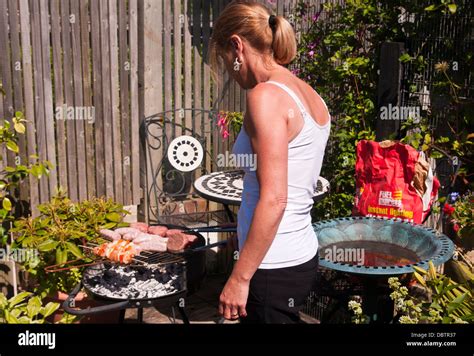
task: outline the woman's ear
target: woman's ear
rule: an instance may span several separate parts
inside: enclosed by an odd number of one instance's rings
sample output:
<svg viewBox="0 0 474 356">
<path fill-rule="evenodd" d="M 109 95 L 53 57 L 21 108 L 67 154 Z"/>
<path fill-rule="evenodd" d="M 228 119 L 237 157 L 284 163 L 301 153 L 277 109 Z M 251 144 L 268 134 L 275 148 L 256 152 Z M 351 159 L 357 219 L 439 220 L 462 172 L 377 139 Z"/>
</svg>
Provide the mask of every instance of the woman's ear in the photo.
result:
<svg viewBox="0 0 474 356">
<path fill-rule="evenodd" d="M 242 54 L 243 50 L 243 46 L 242 39 L 237 35 L 232 35 L 230 38 L 230 42 L 233 52 L 234 56 L 236 56 L 240 57 Z"/>
</svg>

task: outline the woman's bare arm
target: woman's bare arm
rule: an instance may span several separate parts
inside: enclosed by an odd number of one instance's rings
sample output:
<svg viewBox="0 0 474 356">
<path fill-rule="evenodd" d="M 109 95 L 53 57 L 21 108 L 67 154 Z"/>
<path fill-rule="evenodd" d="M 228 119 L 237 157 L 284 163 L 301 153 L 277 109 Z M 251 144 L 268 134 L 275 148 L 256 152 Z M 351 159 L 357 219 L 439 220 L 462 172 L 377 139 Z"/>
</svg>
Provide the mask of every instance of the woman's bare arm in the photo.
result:
<svg viewBox="0 0 474 356">
<path fill-rule="evenodd" d="M 268 84 L 261 84 L 248 92 L 247 105 L 246 130 L 250 138 L 253 150 L 257 157 L 257 176 L 260 187 L 260 196 L 255 209 L 253 217 L 244 247 L 240 252 L 239 259 L 235 266 L 232 275 L 239 280 L 249 281 L 265 256 L 273 241 L 284 213 L 287 201 L 288 153 L 288 138 L 287 115 L 281 112 L 282 102 L 278 99 L 281 95 L 278 89 Z"/>
<path fill-rule="evenodd" d="M 257 176 L 260 187 L 260 195 L 253 216 L 245 244 L 240 252 L 239 258 L 220 296 L 219 311 L 227 319 L 231 319 L 237 316 L 246 317 L 246 306 L 248 297 L 250 280 L 258 268 L 271 245 L 274 239 L 285 210 L 287 201 L 288 157 L 288 126 L 286 113 L 281 112 L 282 103 L 277 91 L 274 87 L 267 84 L 260 84 L 247 93 L 247 115 L 245 119 L 246 130 L 250 138 L 253 151 L 257 156 Z"/>
</svg>

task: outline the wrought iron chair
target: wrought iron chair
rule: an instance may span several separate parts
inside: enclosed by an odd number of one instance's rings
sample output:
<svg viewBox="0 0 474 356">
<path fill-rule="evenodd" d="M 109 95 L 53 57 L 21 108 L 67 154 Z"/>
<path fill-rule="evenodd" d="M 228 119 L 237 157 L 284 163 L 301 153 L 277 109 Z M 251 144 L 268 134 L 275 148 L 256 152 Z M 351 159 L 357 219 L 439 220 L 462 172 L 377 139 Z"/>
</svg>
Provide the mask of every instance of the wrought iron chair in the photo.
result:
<svg viewBox="0 0 474 356">
<path fill-rule="evenodd" d="M 147 218 L 149 223 L 191 226 L 222 224 L 228 221 L 227 213 L 224 209 L 208 210 L 210 203 L 193 199 L 198 197 L 193 190 L 193 183 L 196 178 L 202 175 L 208 174 L 217 167 L 215 156 L 217 155 L 221 137 L 217 129 L 217 112 L 212 110 L 192 109 L 178 109 L 155 114 L 145 118 L 140 128 L 140 139 L 147 163 L 145 171 L 146 179 Z M 169 159 L 167 153 L 171 143 L 177 136 L 188 135 L 196 139 L 202 147 L 203 151 L 202 163 L 194 170 L 184 171 L 174 168 Z M 187 127 L 178 121 L 184 121 L 185 117 L 191 118 L 191 127 Z M 207 205 L 206 210 L 202 208 L 203 203 Z"/>
</svg>

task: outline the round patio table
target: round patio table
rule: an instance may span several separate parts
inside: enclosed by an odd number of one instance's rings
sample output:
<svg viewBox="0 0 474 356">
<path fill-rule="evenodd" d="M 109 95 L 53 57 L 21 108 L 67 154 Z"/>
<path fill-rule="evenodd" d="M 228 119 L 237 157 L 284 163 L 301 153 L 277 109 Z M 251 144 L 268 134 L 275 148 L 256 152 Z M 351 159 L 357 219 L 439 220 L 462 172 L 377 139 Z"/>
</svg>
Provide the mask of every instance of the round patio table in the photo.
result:
<svg viewBox="0 0 474 356">
<path fill-rule="evenodd" d="M 194 187 L 197 193 L 202 197 L 209 200 L 223 204 L 231 222 L 234 222 L 234 217 L 228 205 L 240 205 L 242 197 L 244 170 L 231 170 L 226 171 L 214 172 L 210 174 L 202 176 L 194 182 Z M 314 193 L 313 200 L 317 202 L 324 198 L 329 192 L 330 185 L 327 179 L 320 177 L 318 179 L 316 191 Z"/>
</svg>

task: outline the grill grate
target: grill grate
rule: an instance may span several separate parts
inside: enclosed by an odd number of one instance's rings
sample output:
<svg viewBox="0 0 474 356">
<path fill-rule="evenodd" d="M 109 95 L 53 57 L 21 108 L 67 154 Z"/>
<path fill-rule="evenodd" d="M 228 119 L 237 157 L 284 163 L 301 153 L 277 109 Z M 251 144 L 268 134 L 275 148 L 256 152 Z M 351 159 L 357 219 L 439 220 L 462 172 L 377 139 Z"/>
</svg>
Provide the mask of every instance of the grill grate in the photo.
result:
<svg viewBox="0 0 474 356">
<path fill-rule="evenodd" d="M 163 266 L 175 263 L 184 263 L 185 261 L 184 256 L 167 252 L 141 251 L 140 254 L 134 256 L 132 260 L 135 264 L 146 266 Z M 89 253 L 99 259 L 99 256 L 95 256 L 92 252 L 93 248 L 99 246 L 99 244 L 92 243 L 88 243 L 87 245 L 81 246 L 89 252 Z M 104 259 L 100 257 L 100 262 L 104 262 Z M 107 262 L 113 263 L 113 261 L 109 261 Z"/>
<path fill-rule="evenodd" d="M 167 252 L 159 252 L 143 251 L 138 255 L 133 258 L 134 263 L 135 262 L 141 263 L 145 265 L 151 265 L 156 266 L 161 265 L 165 265 L 173 263 L 180 263 L 184 262 L 184 258 L 182 256 Z"/>
</svg>

